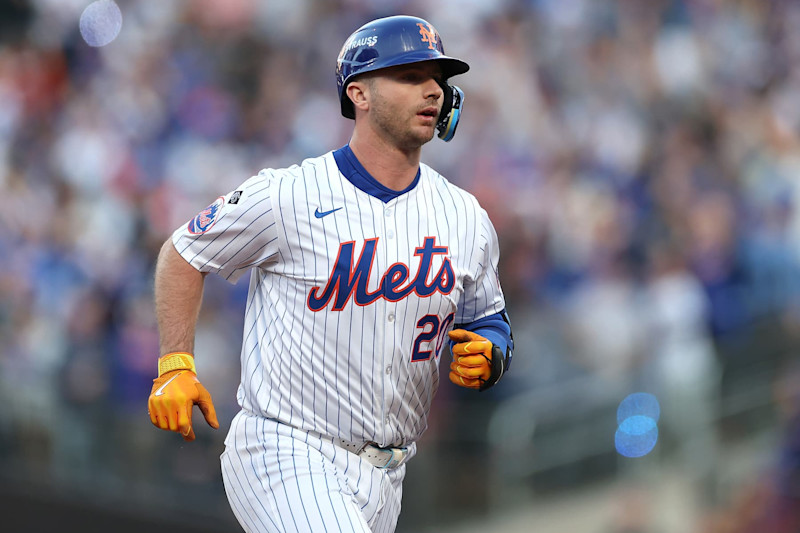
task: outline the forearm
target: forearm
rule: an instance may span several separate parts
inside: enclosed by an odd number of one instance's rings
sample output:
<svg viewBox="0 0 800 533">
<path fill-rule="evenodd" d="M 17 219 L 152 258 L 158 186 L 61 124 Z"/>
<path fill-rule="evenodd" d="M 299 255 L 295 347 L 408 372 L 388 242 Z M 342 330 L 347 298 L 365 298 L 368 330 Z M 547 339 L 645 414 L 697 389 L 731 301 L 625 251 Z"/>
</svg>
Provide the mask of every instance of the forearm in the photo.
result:
<svg viewBox="0 0 800 533">
<path fill-rule="evenodd" d="M 198 271 L 179 255 L 171 241 L 167 240 L 161 249 L 156 265 L 154 291 L 155 307 L 159 334 L 161 355 L 172 352 L 184 352 L 193 353 L 194 347 L 195 329 L 202 301 L 205 274 Z"/>
</svg>

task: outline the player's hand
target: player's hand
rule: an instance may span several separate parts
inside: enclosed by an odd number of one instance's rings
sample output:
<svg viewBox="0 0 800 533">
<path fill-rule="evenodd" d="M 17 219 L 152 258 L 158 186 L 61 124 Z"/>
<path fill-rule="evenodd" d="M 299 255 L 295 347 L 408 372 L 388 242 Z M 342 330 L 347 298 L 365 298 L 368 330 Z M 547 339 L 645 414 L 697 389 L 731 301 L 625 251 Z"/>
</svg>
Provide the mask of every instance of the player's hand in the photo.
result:
<svg viewBox="0 0 800 533">
<path fill-rule="evenodd" d="M 462 329 L 456 329 L 449 332 L 450 339 L 455 343 L 451 349 L 453 357 L 450 367 L 449 379 L 455 384 L 467 388 L 479 390 L 484 390 L 495 384 L 503 374 L 505 362 L 500 349 L 487 339 L 473 332 Z"/>
<path fill-rule="evenodd" d="M 148 406 L 151 422 L 161 429 L 179 432 L 186 441 L 194 441 L 195 435 L 192 425 L 192 414 L 193 406 L 197 404 L 207 423 L 216 430 L 220 427 L 210 393 L 206 389 L 199 381 L 195 373 L 186 369 L 168 371 L 155 379 L 148 402 Z"/>
</svg>

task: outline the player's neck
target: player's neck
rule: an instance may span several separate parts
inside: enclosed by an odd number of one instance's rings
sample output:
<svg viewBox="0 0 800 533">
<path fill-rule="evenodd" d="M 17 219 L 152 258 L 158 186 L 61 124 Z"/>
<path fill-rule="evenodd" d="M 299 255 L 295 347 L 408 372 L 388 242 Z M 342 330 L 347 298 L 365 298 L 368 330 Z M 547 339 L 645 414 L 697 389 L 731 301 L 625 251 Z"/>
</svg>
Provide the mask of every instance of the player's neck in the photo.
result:
<svg viewBox="0 0 800 533">
<path fill-rule="evenodd" d="M 354 132 L 349 145 L 354 154 L 361 164 L 378 182 L 392 190 L 401 191 L 409 187 L 417 175 L 419 167 L 421 152 L 421 147 L 410 151 L 405 151 L 382 141 L 374 136 L 361 136 Z"/>
</svg>

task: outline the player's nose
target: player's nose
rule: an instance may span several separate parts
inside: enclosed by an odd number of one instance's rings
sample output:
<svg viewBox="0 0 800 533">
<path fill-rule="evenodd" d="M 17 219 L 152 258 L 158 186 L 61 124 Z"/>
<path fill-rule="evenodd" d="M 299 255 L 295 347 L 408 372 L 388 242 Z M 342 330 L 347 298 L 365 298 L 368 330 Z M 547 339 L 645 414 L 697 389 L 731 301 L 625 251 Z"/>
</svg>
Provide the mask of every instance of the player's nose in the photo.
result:
<svg viewBox="0 0 800 533">
<path fill-rule="evenodd" d="M 439 100 L 443 95 L 443 89 L 436 80 L 437 79 L 431 77 L 427 79 L 424 85 L 424 93 L 425 99 L 430 99 Z"/>
</svg>

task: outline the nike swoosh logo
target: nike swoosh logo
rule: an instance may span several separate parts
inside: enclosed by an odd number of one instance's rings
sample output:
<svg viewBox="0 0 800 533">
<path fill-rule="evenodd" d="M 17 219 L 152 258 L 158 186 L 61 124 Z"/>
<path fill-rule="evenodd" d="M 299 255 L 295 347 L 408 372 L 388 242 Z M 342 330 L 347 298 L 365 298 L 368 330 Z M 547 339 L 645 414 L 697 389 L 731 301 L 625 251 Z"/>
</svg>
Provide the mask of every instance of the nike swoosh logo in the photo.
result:
<svg viewBox="0 0 800 533">
<path fill-rule="evenodd" d="M 339 210 L 343 208 L 341 207 L 327 211 L 323 212 L 320 212 L 319 208 L 316 209 L 314 214 L 316 218 L 322 218 Z"/>
<path fill-rule="evenodd" d="M 164 394 L 164 390 L 167 385 L 168 385 L 175 379 L 184 372 L 182 371 L 176 374 L 161 386 L 155 391 L 154 396 L 160 396 Z"/>
</svg>

